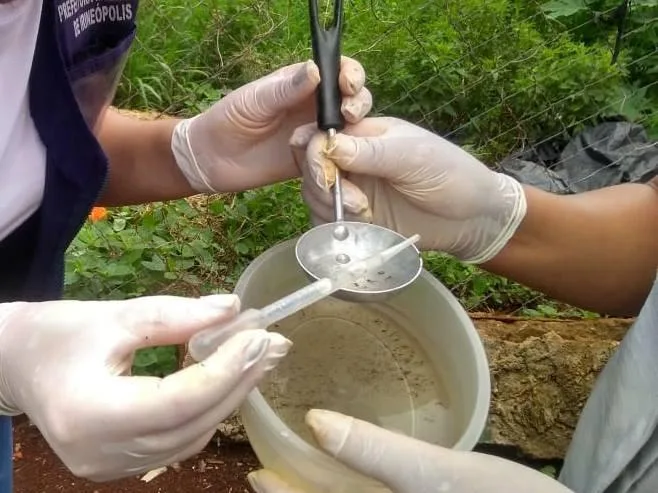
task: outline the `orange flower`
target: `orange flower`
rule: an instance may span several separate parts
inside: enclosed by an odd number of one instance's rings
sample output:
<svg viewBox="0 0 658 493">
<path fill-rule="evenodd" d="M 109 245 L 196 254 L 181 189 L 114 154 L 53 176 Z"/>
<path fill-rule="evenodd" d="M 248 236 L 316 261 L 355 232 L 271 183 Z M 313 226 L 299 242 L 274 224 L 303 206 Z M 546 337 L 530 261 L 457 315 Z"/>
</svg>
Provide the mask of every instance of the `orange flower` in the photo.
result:
<svg viewBox="0 0 658 493">
<path fill-rule="evenodd" d="M 92 222 L 96 222 L 105 219 L 107 216 L 107 209 L 104 207 L 93 207 L 89 215 L 89 218 Z"/>
</svg>

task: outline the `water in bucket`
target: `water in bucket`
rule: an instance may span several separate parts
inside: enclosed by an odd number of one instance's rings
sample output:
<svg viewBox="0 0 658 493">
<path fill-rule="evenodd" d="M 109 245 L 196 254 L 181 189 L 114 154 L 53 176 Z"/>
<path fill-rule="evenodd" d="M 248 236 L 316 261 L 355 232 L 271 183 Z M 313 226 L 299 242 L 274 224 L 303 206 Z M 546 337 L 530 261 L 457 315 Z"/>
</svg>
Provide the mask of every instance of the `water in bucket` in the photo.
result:
<svg viewBox="0 0 658 493">
<path fill-rule="evenodd" d="M 303 420 L 310 409 L 317 408 L 335 411 L 368 421 L 379 426 L 433 443 L 451 445 L 456 439 L 455 433 L 461 428 L 455 425 L 446 390 L 422 348 L 408 335 L 405 327 L 408 322 L 392 310 L 379 305 L 350 303 L 328 297 L 269 328 L 291 339 L 294 344 L 290 352 L 258 387 L 270 406 L 291 430 L 313 445 L 313 438 Z"/>
</svg>

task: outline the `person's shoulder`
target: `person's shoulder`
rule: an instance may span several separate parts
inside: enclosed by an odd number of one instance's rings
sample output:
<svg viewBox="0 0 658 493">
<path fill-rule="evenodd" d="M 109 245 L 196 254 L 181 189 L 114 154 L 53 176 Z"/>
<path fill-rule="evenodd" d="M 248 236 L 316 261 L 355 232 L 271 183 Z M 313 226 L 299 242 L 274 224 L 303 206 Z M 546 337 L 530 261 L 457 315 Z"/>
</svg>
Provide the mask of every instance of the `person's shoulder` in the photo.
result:
<svg viewBox="0 0 658 493">
<path fill-rule="evenodd" d="M 28 76 L 34 53 L 39 27 L 43 0 L 0 0 L 0 75 L 3 87 L 26 83 L 26 68 Z"/>
<path fill-rule="evenodd" d="M 32 58 L 39 27 L 43 0 L 0 0 L 0 59 L 10 58 L 14 59 L 26 57 Z M 3 76 L 10 72 L 0 71 Z"/>
<path fill-rule="evenodd" d="M 42 0 L 0 0 L 0 29 L 14 25 L 18 22 L 24 22 L 27 18 L 31 17 L 39 19 L 41 10 Z"/>
</svg>

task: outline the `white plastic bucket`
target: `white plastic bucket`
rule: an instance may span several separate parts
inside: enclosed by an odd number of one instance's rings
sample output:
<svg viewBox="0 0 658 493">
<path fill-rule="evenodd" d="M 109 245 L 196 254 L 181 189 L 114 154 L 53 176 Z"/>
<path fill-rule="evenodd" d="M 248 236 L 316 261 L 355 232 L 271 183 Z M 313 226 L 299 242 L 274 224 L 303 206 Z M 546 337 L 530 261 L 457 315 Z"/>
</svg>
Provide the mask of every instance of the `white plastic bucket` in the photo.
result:
<svg viewBox="0 0 658 493">
<path fill-rule="evenodd" d="M 432 443 L 458 450 L 470 450 L 476 445 L 486 423 L 490 402 L 490 377 L 488 363 L 482 342 L 469 316 L 452 293 L 427 271 L 423 270 L 416 282 L 397 296 L 381 304 L 350 304 L 344 301 L 330 300 L 323 310 L 336 311 L 335 318 L 339 324 L 359 324 L 352 319 L 359 310 L 367 310 L 358 319 L 366 321 L 376 311 L 385 316 L 404 320 L 405 336 L 413 340 L 418 351 L 422 352 L 441 382 L 442 391 L 446 394 L 446 409 L 449 426 Z M 306 493 L 359 493 L 381 491 L 381 485 L 351 470 L 310 444 L 292 431 L 268 404 L 260 390 L 253 390 L 241 408 L 242 421 L 253 449 L 263 466 L 276 472 Z M 273 247 L 257 258 L 245 271 L 237 283 L 236 290 L 242 301 L 243 308 L 261 307 L 309 283 L 296 261 L 294 249 L 296 240 L 289 240 Z M 422 428 L 416 418 L 412 424 L 414 430 Z M 361 325 L 356 330 L 368 331 L 369 327 Z M 426 439 L 421 432 L 417 438 Z M 350 310 L 354 311 L 352 315 L 345 315 Z M 323 337 L 331 337 L 330 332 Z"/>
</svg>

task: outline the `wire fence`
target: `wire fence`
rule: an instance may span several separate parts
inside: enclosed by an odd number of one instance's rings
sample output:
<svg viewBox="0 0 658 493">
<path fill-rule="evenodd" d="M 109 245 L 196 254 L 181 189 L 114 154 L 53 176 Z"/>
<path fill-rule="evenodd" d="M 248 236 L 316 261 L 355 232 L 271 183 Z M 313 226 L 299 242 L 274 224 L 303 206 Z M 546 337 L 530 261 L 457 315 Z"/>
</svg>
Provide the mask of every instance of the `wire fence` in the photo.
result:
<svg viewBox="0 0 658 493">
<path fill-rule="evenodd" d="M 513 174 L 521 180 L 557 193 L 576 193 L 625 181 L 647 181 L 658 166 L 658 0 L 433 0 L 347 1 L 343 53 L 359 60 L 367 71 L 368 85 L 374 96 L 373 114 L 400 117 L 422 126 L 466 148 L 494 168 Z M 307 1 L 217 0 L 191 3 L 180 0 L 145 0 L 141 1 L 137 39 L 120 86 L 117 103 L 120 107 L 184 115 L 197 113 L 231 90 L 279 67 L 311 57 Z M 531 313 L 561 311 L 539 294 L 433 254 L 428 257 L 430 266 L 469 309 Z M 272 222 L 272 209 L 261 208 L 251 225 Z M 270 243 L 300 232 L 287 230 L 269 237 Z"/>
</svg>

